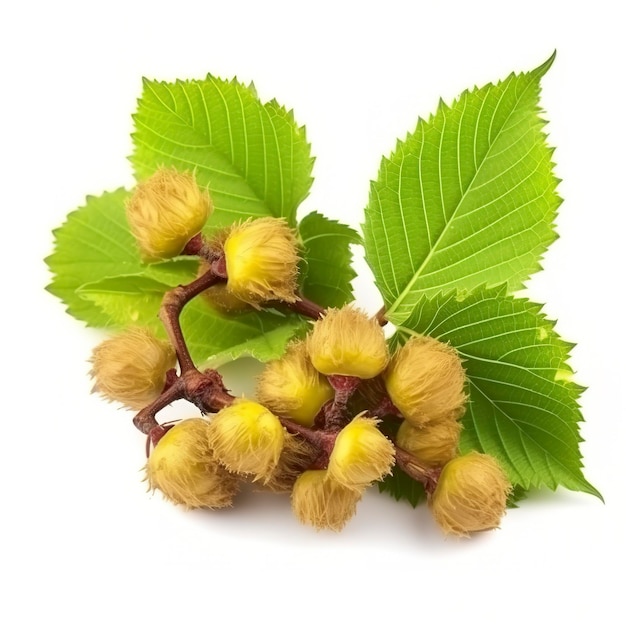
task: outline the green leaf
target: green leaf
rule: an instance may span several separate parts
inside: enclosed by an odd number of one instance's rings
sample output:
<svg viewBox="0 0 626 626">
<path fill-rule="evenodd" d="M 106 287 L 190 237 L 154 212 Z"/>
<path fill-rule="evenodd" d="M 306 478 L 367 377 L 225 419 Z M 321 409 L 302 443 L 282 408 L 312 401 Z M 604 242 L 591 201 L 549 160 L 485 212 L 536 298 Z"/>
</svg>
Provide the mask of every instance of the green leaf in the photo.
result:
<svg viewBox="0 0 626 626">
<path fill-rule="evenodd" d="M 303 334 L 308 327 L 307 321 L 293 314 L 286 316 L 272 310 L 239 314 L 226 317 L 216 312 L 201 298 L 197 298 L 186 306 L 181 316 L 181 325 L 191 353 L 196 363 L 209 363 L 214 366 L 247 355 L 263 362 L 277 358 L 284 353 L 286 343 L 296 335 Z"/>
<path fill-rule="evenodd" d="M 519 485 L 515 485 L 509 495 L 507 501 L 507 508 L 518 508 L 518 503 L 524 500 L 528 497 L 528 491 Z"/>
<path fill-rule="evenodd" d="M 377 181 L 372 183 L 369 203 L 365 215 L 364 233 L 366 256 L 386 305 L 388 319 L 397 325 L 407 319 L 422 296 L 459 289 L 470 290 L 483 284 L 494 286 L 506 282 L 510 292 L 519 290 L 528 276 L 539 269 L 541 256 L 555 237 L 553 222 L 560 200 L 556 192 L 558 181 L 553 174 L 552 151 L 547 145 L 539 110 L 540 80 L 552 63 L 554 56 L 530 73 L 512 74 L 501 82 L 464 92 L 450 107 L 441 101 L 435 115 L 427 121 L 419 119 L 415 132 L 398 142 L 394 153 L 382 161 Z"/>
<path fill-rule="evenodd" d="M 188 283 L 196 277 L 198 261 L 192 258 L 178 258 L 145 266 L 140 260 L 134 239 L 128 230 L 124 202 L 129 193 L 120 189 L 97 197 L 89 197 L 83 207 L 69 214 L 66 222 L 55 231 L 55 252 L 45 260 L 55 276 L 47 289 L 66 303 L 68 313 L 94 327 L 124 327 L 135 324 L 149 327 L 161 336 L 165 336 L 158 312 L 163 294 L 176 285 Z M 201 364 L 209 361 L 213 364 L 246 355 L 265 361 L 281 355 L 287 342 L 296 334 L 304 331 L 308 324 L 296 315 L 285 316 L 273 311 L 252 312 L 228 318 L 213 310 L 199 297 L 186 307 L 181 317 L 181 323 L 193 357 Z"/>
<path fill-rule="evenodd" d="M 45 260 L 54 276 L 47 289 L 62 300 L 67 306 L 68 313 L 94 327 L 123 326 L 134 323 L 141 317 L 142 300 L 153 303 L 148 307 L 149 315 L 153 315 L 155 295 L 148 297 L 147 293 L 163 293 L 166 288 L 190 282 L 197 276 L 198 259 L 182 257 L 147 265 L 141 262 L 135 240 L 129 230 L 125 212 L 125 201 L 129 194 L 125 189 L 119 189 L 97 197 L 89 196 L 85 205 L 69 214 L 65 223 L 54 231 L 55 241 L 55 251 Z M 90 286 L 101 283 L 102 294 L 90 290 Z M 117 305 L 109 306 L 112 295 L 120 299 Z M 150 277 L 154 283 L 146 282 Z"/>
<path fill-rule="evenodd" d="M 411 478 L 398 467 L 395 467 L 392 474 L 387 476 L 381 481 L 377 483 L 380 493 L 387 493 L 398 501 L 405 500 L 415 507 L 421 502 L 426 499 L 426 493 L 422 484 Z"/>
<path fill-rule="evenodd" d="M 45 260 L 54 276 L 47 289 L 66 303 L 68 313 L 92 326 L 104 327 L 113 324 L 112 318 L 93 301 L 84 299 L 75 292 L 84 283 L 96 281 L 112 275 L 140 272 L 142 268 L 134 239 L 128 229 L 125 214 L 124 202 L 129 194 L 123 188 L 97 197 L 89 196 L 84 206 L 69 214 L 65 223 L 55 231 L 55 251 Z"/>
<path fill-rule="evenodd" d="M 454 293 L 421 299 L 408 319 L 397 330 L 405 339 L 417 333 L 435 337 L 454 346 L 460 353 L 468 374 L 470 398 L 467 412 L 463 419 L 464 428 L 461 445 L 463 452 L 474 449 L 494 455 L 503 463 L 513 483 L 525 489 L 544 486 L 554 489 L 560 485 L 572 490 L 585 492 L 601 497 L 599 493 L 583 476 L 580 450 L 579 423 L 582 419 L 578 401 L 582 388 L 571 381 L 572 371 L 567 362 L 572 345 L 562 340 L 554 329 L 554 323 L 546 318 L 539 305 L 507 295 L 503 286 L 496 289 L 478 289 L 465 297 Z"/>
<path fill-rule="evenodd" d="M 176 258 L 147 265 L 142 269 L 145 276 L 173 287 L 191 282 L 197 278 L 198 274 L 199 261 L 197 257 L 176 257 Z"/>
<path fill-rule="evenodd" d="M 350 245 L 361 244 L 361 236 L 348 226 L 328 218 L 314 211 L 304 217 L 298 225 L 305 252 L 303 294 L 324 307 L 339 307 L 353 299 L 351 283 L 356 274 L 351 266 L 352 256 Z"/>
<path fill-rule="evenodd" d="M 164 293 L 171 287 L 165 284 L 141 274 L 132 274 L 104 278 L 100 280 L 88 283 L 78 288 L 77 295 L 86 301 L 91 302 L 106 314 L 116 326 L 121 327 L 132 325 L 137 325 L 149 327 L 158 335 L 165 337 L 164 329 L 157 316 Z"/>
<path fill-rule="evenodd" d="M 181 314 L 181 326 L 192 357 L 198 366 L 210 363 L 214 366 L 246 355 L 265 361 L 279 357 L 284 351 L 286 343 L 295 335 L 305 332 L 308 323 L 295 315 L 286 316 L 274 311 L 250 312 L 226 317 L 213 310 L 201 296 L 188 303 Z M 82 286 L 79 290 L 79 295 L 98 306 L 119 326 L 135 324 L 151 328 L 158 335 L 164 337 L 164 329 L 157 315 L 164 293 L 173 286 L 149 277 L 152 267 L 142 274 L 111 277 Z"/>
<path fill-rule="evenodd" d="M 148 176 L 161 165 L 175 166 L 180 169 L 195 170 L 198 181 L 208 187 L 216 209 L 208 226 L 212 228 L 229 225 L 236 219 L 265 216 L 285 217 L 291 226 L 295 225 L 295 209 L 308 194 L 312 181 L 311 174 L 313 162 L 303 126 L 298 127 L 292 114 L 273 100 L 265 104 L 261 103 L 253 87 L 246 87 L 236 80 L 226 81 L 209 75 L 205 80 L 178 81 L 174 83 L 144 80 L 144 90 L 134 117 L 136 128 L 133 138 L 135 147 L 131 160 L 139 180 Z"/>
</svg>

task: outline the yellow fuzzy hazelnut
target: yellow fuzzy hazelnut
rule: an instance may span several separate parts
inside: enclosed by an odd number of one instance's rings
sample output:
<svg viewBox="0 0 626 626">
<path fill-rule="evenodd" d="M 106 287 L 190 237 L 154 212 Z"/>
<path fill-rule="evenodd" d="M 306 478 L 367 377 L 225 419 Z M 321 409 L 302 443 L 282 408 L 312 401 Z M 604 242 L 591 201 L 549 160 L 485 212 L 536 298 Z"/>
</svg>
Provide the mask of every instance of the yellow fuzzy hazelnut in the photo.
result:
<svg viewBox="0 0 626 626">
<path fill-rule="evenodd" d="M 306 470 L 296 481 L 293 487 L 291 499 L 292 509 L 296 517 L 301 523 L 313 526 L 318 530 L 327 529 L 335 531 L 340 531 L 356 512 L 356 507 L 362 495 L 362 491 L 348 488 L 332 479 L 325 470 Z"/>
<path fill-rule="evenodd" d="M 229 406 L 219 411 L 212 419 L 209 430 L 209 440 L 217 459 L 231 472 L 251 475 L 253 480 L 269 481 L 279 461 L 285 439 L 285 431 L 277 417 L 262 405 L 249 400 L 239 399 Z"/>
<path fill-rule="evenodd" d="M 208 443 L 208 422 L 200 418 L 190 418 L 177 424 L 162 437 L 152 452 L 145 467 L 146 479 L 152 490 L 159 489 L 168 500 L 189 508 L 220 508 L 231 505 L 232 500 L 238 489 L 238 480 L 226 471 L 215 459 Z"/>
<path fill-rule="evenodd" d="M 462 427 L 461 423 L 453 416 L 427 423 L 423 428 L 416 428 L 409 422 L 403 421 L 398 430 L 396 440 L 398 446 L 406 450 L 422 463 L 432 467 L 441 467 L 456 456 Z"/>
<path fill-rule="evenodd" d="M 263 485 L 264 487 L 273 492 L 280 493 L 288 493 L 292 491 L 295 482 L 300 475 L 314 462 L 320 452 L 313 446 L 299 437 L 286 432 L 284 444 L 278 463 L 271 474 Z"/>
<path fill-rule="evenodd" d="M 100 393 L 109 400 L 118 401 L 135 410 L 140 410 L 156 399 L 164 388 L 167 371 L 176 365 L 175 352 L 169 343 L 158 339 L 148 330 L 140 328 L 131 328 L 100 343 L 93 351 L 91 359 L 92 367 L 91 374 L 95 380 L 94 390 Z"/>
<path fill-rule="evenodd" d="M 299 299 L 296 295 L 299 257 L 297 239 L 294 231 L 283 218 L 265 217 L 246 221 L 233 227 L 225 239 L 223 244 L 227 275 L 227 289 L 233 296 L 257 308 L 261 303 L 272 300 L 294 302 Z"/>
<path fill-rule="evenodd" d="M 392 468 L 395 462 L 395 449 L 393 445 L 377 428 L 378 420 L 358 415 L 340 431 L 336 439 L 328 464 L 328 474 L 333 480 L 350 488 L 363 488 L 391 473 Z"/>
<path fill-rule="evenodd" d="M 257 380 L 256 395 L 260 402 L 277 414 L 289 417 L 298 423 L 308 426 L 313 425 L 316 416 L 324 404 L 333 398 L 334 392 L 327 380 L 314 368 L 309 359 L 305 342 L 296 342 L 289 345 L 284 355 L 279 359 L 267 363 L 264 370 Z"/>
<path fill-rule="evenodd" d="M 253 310 L 249 304 L 238 299 L 228 290 L 225 283 L 218 283 L 202 292 L 202 296 L 207 303 L 218 312 L 227 315 L 231 315 Z"/>
<path fill-rule="evenodd" d="M 142 258 L 146 261 L 171 258 L 181 253 L 188 241 L 200 232 L 212 211 L 212 204 L 208 194 L 199 188 L 193 174 L 188 172 L 179 172 L 172 168 L 161 168 L 150 177 L 138 185 L 126 204 L 126 214 L 130 229 L 138 244 Z"/>
<path fill-rule="evenodd" d="M 307 345 L 311 361 L 316 369 L 326 375 L 339 375 L 370 379 L 381 373 L 387 364 L 389 358 L 387 345 L 382 328 L 375 319 L 369 317 L 362 311 L 351 306 L 346 306 L 339 309 L 330 308 L 322 319 L 315 322 L 307 340 Z"/>
<path fill-rule="evenodd" d="M 437 486 L 429 501 L 429 505 L 436 521 L 445 533 L 466 536 L 472 532 L 487 530 L 498 527 L 505 512 L 507 499 L 512 487 L 504 472 L 498 463 L 492 456 L 475 452 L 454 458 L 445 465 L 439 478 Z"/>
<path fill-rule="evenodd" d="M 466 378 L 460 357 L 454 348 L 431 337 L 425 336 L 417 336 L 412 338 L 394 354 L 384 374 L 385 386 L 392 402 L 412 425 L 420 428 L 429 422 L 453 416 L 462 417 L 467 397 L 464 390 Z"/>
</svg>

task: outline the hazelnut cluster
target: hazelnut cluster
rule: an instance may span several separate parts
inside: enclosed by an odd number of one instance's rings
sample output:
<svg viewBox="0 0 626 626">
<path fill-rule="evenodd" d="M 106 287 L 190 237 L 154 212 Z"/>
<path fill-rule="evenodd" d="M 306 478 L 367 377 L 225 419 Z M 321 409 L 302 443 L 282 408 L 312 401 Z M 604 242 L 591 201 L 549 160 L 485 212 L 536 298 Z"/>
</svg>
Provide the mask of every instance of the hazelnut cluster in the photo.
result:
<svg viewBox="0 0 626 626">
<path fill-rule="evenodd" d="M 138 412 L 133 421 L 153 446 L 144 470 L 148 485 L 174 503 L 190 508 L 220 508 L 231 505 L 243 480 L 253 482 L 271 490 L 290 493 L 293 512 L 300 521 L 317 529 L 341 530 L 353 515 L 366 488 L 401 470 L 424 485 L 433 517 L 445 533 L 462 535 L 499 526 L 511 486 L 495 458 L 476 452 L 459 455 L 461 421 L 467 400 L 465 371 L 456 349 L 428 336 L 413 336 L 391 355 L 380 322 L 352 305 L 326 310 L 309 301 L 298 290 L 298 268 L 301 260 L 297 233 L 282 219 L 266 217 L 244 221 L 206 238 L 201 232 L 213 209 L 208 193 L 198 187 L 193 175 L 163 168 L 139 185 L 127 206 L 127 218 L 145 262 L 186 254 L 200 257 L 198 279 L 166 293 L 160 315 L 169 341 L 162 341 L 145 329 L 131 328 L 103 342 L 94 351 L 91 363 L 97 392 Z M 189 355 L 179 317 L 187 302 L 201 294 L 220 313 L 235 315 L 244 309 L 285 306 L 315 320 L 308 334 L 290 343 L 282 357 L 268 363 L 258 379 L 254 399 L 232 397 L 216 370 L 199 371 Z M 178 398 L 194 403 L 202 415 L 171 424 L 158 424 L 156 414 Z"/>
</svg>

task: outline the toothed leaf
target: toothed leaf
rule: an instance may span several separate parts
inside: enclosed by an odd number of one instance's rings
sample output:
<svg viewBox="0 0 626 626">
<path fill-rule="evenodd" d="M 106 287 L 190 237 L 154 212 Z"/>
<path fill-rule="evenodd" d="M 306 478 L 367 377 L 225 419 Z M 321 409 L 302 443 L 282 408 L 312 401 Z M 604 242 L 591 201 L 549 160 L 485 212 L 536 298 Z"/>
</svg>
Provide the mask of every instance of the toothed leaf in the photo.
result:
<svg viewBox="0 0 626 626">
<path fill-rule="evenodd" d="M 408 475 L 396 466 L 391 474 L 378 483 L 379 492 L 388 494 L 398 501 L 405 500 L 414 508 L 421 502 L 426 499 L 426 492 L 421 484 L 408 476 Z"/>
<path fill-rule="evenodd" d="M 338 307 L 353 299 L 351 281 L 357 275 L 351 266 L 352 256 L 350 245 L 361 244 L 361 238 L 358 233 L 346 225 L 328 218 L 315 211 L 304 217 L 298 226 L 303 244 L 305 259 L 303 266 L 304 281 L 303 291 L 306 296 L 323 306 Z"/>
<path fill-rule="evenodd" d="M 513 483 L 524 489 L 544 486 L 554 489 L 560 485 L 572 490 L 585 492 L 601 497 L 599 493 L 583 476 L 581 463 L 579 424 L 582 420 L 578 402 L 582 388 L 571 380 L 573 372 L 567 362 L 572 345 L 561 339 L 554 329 L 554 324 L 541 311 L 541 306 L 527 300 L 507 296 L 504 287 L 494 289 L 479 289 L 466 296 L 454 293 L 421 299 L 408 319 L 396 329 L 403 340 L 415 334 L 430 335 L 455 347 L 461 355 L 468 375 L 470 399 L 463 421 L 462 451 L 478 450 L 491 454 L 501 461 Z"/>
<path fill-rule="evenodd" d="M 133 136 L 135 149 L 131 159 L 138 179 L 146 178 L 162 165 L 195 171 L 199 183 L 208 187 L 216 209 L 207 227 L 214 228 L 231 224 L 234 220 L 265 216 L 284 217 L 294 227 L 296 208 L 308 194 L 312 181 L 311 174 L 313 162 L 304 128 L 297 125 L 292 114 L 274 100 L 264 104 L 259 99 L 253 87 L 244 86 L 236 80 L 223 80 L 210 75 L 204 80 L 178 81 L 174 83 L 144 80 L 144 90 L 134 117 L 136 130 Z"/>
<path fill-rule="evenodd" d="M 134 239 L 128 230 L 123 203 L 128 196 L 127 190 L 119 189 L 96 197 L 89 195 L 84 206 L 70 213 L 63 225 L 55 230 L 55 251 L 45 260 L 54 276 L 47 289 L 66 304 L 68 313 L 94 327 L 106 327 L 114 324 L 114 320 L 93 301 L 86 300 L 75 292 L 81 285 L 118 274 L 134 273 L 143 270 Z"/>
<path fill-rule="evenodd" d="M 540 269 L 540 258 L 555 237 L 553 222 L 560 200 L 556 192 L 558 181 L 553 175 L 552 151 L 547 145 L 539 110 L 540 80 L 552 63 L 553 58 L 532 72 L 511 75 L 503 81 L 465 92 L 449 106 L 441 102 L 436 113 L 427 121 L 420 119 L 414 132 L 398 143 L 393 154 L 382 160 L 377 180 L 371 184 L 370 200 L 366 209 L 364 229 L 366 256 L 386 305 L 388 319 L 397 324 L 407 319 L 422 296 L 459 289 L 470 290 L 482 284 L 490 286 L 507 283 L 509 292 L 518 290 L 532 273 Z"/>
</svg>

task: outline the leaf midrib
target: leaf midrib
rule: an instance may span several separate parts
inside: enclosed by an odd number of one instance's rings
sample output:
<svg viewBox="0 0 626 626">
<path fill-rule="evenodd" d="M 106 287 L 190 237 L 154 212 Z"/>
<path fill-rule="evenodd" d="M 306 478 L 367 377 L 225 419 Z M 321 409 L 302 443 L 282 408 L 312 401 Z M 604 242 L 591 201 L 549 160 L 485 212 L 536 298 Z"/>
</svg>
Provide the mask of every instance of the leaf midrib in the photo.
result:
<svg viewBox="0 0 626 626">
<path fill-rule="evenodd" d="M 517 110 L 517 106 L 529 88 L 533 84 L 531 80 L 526 86 L 516 100 L 515 104 L 495 138 L 490 142 L 489 147 L 471 180 L 462 195 L 450 218 L 446 223 L 442 231 L 422 263 L 413 276 L 405 288 L 396 299 L 387 312 L 388 315 L 393 315 L 401 305 L 432 258 L 437 251 L 438 246 L 444 237 L 455 218 L 466 197 L 471 190 L 474 183 L 484 164 L 489 160 L 491 151 L 493 146 L 505 130 L 513 113 Z"/>
</svg>

